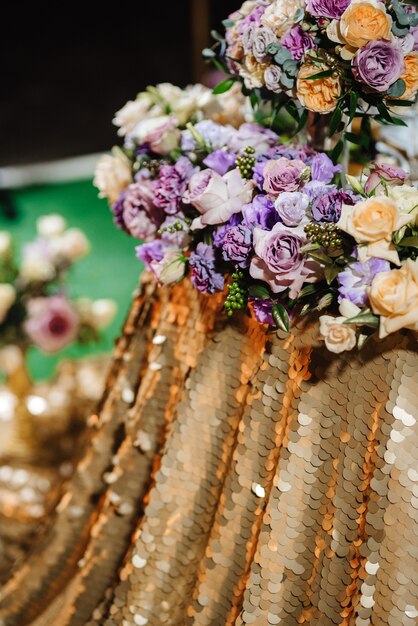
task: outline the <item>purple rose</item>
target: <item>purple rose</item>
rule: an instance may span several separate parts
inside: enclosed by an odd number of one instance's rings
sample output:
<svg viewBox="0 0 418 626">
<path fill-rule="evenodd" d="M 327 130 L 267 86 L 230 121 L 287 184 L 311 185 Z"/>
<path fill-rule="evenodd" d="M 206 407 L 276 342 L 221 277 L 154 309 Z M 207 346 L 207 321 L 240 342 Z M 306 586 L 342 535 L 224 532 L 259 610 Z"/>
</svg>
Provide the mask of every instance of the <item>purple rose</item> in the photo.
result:
<svg viewBox="0 0 418 626">
<path fill-rule="evenodd" d="M 195 168 L 187 157 L 181 157 L 175 165 L 165 164 L 161 165 L 158 178 L 153 182 L 154 202 L 155 206 L 161 208 L 168 214 L 175 214 L 179 210 L 183 196 L 187 188 L 189 181 L 195 172 Z"/>
<path fill-rule="evenodd" d="M 256 320 L 260 323 L 272 325 L 274 324 L 274 320 L 272 314 L 272 310 L 273 302 L 268 299 L 260 299 L 256 298 L 256 299 L 251 300 L 253 310 Z"/>
<path fill-rule="evenodd" d="M 313 181 L 317 181 L 325 183 L 330 183 L 336 173 L 342 172 L 342 165 L 334 165 L 331 159 L 324 153 L 317 153 L 313 158 L 311 164 L 311 177 Z"/>
<path fill-rule="evenodd" d="M 393 165 L 373 163 L 370 168 L 370 172 L 364 188 L 365 192 L 369 195 L 373 192 L 377 194 L 385 194 L 385 186 L 392 186 L 401 185 L 408 179 L 408 173 L 403 169 Z"/>
<path fill-rule="evenodd" d="M 266 195 L 259 194 L 254 198 L 250 204 L 244 205 L 242 208 L 243 222 L 247 227 L 253 228 L 256 226 L 266 230 L 271 230 L 275 223 L 279 221 L 278 216 L 273 203 Z"/>
<path fill-rule="evenodd" d="M 368 303 L 368 289 L 371 285 L 374 278 L 379 272 L 388 272 L 390 269 L 390 262 L 376 258 L 371 258 L 365 262 L 356 262 L 347 266 L 345 270 L 338 275 L 338 279 L 340 284 L 339 291 L 339 300 L 348 299 L 355 304 L 361 307 Z"/>
<path fill-rule="evenodd" d="M 266 151 L 278 141 L 278 137 L 276 133 L 255 123 L 244 123 L 233 136 L 232 134 L 227 146 L 234 152 L 238 154 L 247 147 L 250 146 L 255 150 L 256 154 L 260 154 Z"/>
<path fill-rule="evenodd" d="M 255 253 L 250 266 L 250 275 L 254 278 L 268 283 L 273 293 L 279 293 L 289 289 L 289 298 L 296 298 L 305 282 L 314 282 L 318 277 L 318 265 L 304 255 L 301 251 L 302 246 L 306 244 L 306 238 L 302 226 L 291 229 L 278 222 L 270 232 L 257 228 L 253 232 L 253 241 Z"/>
<path fill-rule="evenodd" d="M 283 47 L 289 50 L 294 60 L 300 61 L 307 51 L 316 49 L 316 45 L 314 39 L 308 32 L 303 31 L 299 25 L 296 25 L 289 30 L 283 37 L 281 41 Z"/>
<path fill-rule="evenodd" d="M 215 171 L 222 176 L 227 173 L 228 170 L 235 167 L 236 159 L 235 155 L 225 150 L 221 149 L 217 149 L 206 157 L 203 162 L 205 166 Z"/>
<path fill-rule="evenodd" d="M 210 246 L 204 243 L 198 243 L 196 251 L 191 253 L 189 262 L 191 269 L 191 281 L 194 286 L 199 292 L 212 294 L 218 291 L 222 291 L 224 286 L 224 276 L 216 271 L 215 264 L 215 256 L 214 249 Z"/>
<path fill-rule="evenodd" d="M 307 0 L 306 5 L 306 9 L 311 15 L 318 18 L 325 17 L 331 19 L 340 18 L 351 2 L 351 0 Z"/>
<path fill-rule="evenodd" d="M 302 147 L 274 146 L 264 153 L 259 155 L 253 170 L 254 174 L 253 177 L 257 185 L 261 189 L 263 189 L 264 181 L 264 176 L 263 174 L 266 163 L 271 160 L 276 160 L 282 157 L 284 157 L 290 160 L 300 160 L 307 164 L 310 159 L 311 156 L 316 154 L 316 152 L 307 147 Z"/>
<path fill-rule="evenodd" d="M 318 196 L 312 201 L 311 212 L 314 219 L 319 222 L 324 222 L 335 223 L 339 221 L 343 204 L 352 206 L 357 202 L 358 198 L 350 191 L 345 191 L 338 189 L 334 189 Z"/>
<path fill-rule="evenodd" d="M 280 157 L 279 159 L 270 161 L 266 164 L 263 171 L 264 181 L 263 187 L 266 192 L 276 196 L 285 191 L 297 191 L 303 184 L 303 175 L 306 170 L 306 166 L 304 162 L 300 160 L 290 160 L 284 157 Z"/>
<path fill-rule="evenodd" d="M 284 224 L 291 227 L 297 226 L 307 220 L 307 211 L 310 201 L 308 196 L 300 192 L 284 192 L 275 200 L 275 207 L 278 214 Z"/>
<path fill-rule="evenodd" d="M 251 37 L 252 47 L 252 51 L 256 60 L 261 63 L 266 59 L 267 53 L 267 47 L 273 43 L 277 43 L 277 38 L 273 31 L 268 27 L 263 26 L 259 27 L 254 27 Z"/>
<path fill-rule="evenodd" d="M 390 42 L 385 40 L 379 40 L 370 42 L 360 49 L 352 62 L 353 72 L 356 78 L 360 80 L 374 90 L 380 92 L 386 92 L 392 84 L 400 78 L 405 68 L 404 61 L 404 56 L 401 50 L 397 46 Z"/>
<path fill-rule="evenodd" d="M 238 35 L 242 35 L 247 28 L 252 25 L 259 26 L 261 22 L 261 18 L 264 14 L 265 8 L 261 6 L 258 6 L 251 11 L 245 18 L 241 20 L 238 26 L 237 31 Z"/>
<path fill-rule="evenodd" d="M 223 244 L 226 234 L 231 227 L 236 226 L 241 223 L 243 217 L 239 214 L 233 214 L 228 221 L 221 225 L 216 228 L 213 232 L 213 245 L 217 248 L 222 248 Z"/>
<path fill-rule="evenodd" d="M 124 194 L 121 207 L 122 211 L 118 218 L 123 228 L 132 236 L 142 240 L 147 241 L 154 237 L 156 232 L 164 219 L 164 215 L 163 211 L 151 203 L 152 194 L 149 181 L 132 183 L 128 187 Z"/>
<path fill-rule="evenodd" d="M 231 228 L 227 232 L 224 239 L 222 250 L 224 260 L 234 262 L 242 268 L 248 267 L 249 263 L 249 257 L 252 250 L 252 231 L 247 227 L 242 224 Z"/>
</svg>

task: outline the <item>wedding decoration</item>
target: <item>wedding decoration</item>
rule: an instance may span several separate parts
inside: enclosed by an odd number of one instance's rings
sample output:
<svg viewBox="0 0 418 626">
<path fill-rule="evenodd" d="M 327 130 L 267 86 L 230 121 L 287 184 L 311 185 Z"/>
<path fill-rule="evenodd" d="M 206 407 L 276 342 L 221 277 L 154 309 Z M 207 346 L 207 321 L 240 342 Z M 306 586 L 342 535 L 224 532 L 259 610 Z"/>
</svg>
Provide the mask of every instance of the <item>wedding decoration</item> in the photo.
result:
<svg viewBox="0 0 418 626">
<path fill-rule="evenodd" d="M 102 329 L 106 327 L 112 320 L 116 311 L 116 304 L 111 300 L 104 299 L 93 301 L 87 298 L 71 299 L 68 294 L 67 287 L 71 267 L 89 252 L 90 244 L 81 229 L 67 227 L 65 220 L 59 215 L 44 215 L 37 220 L 37 238 L 23 246 L 21 258 L 17 258 L 12 239 L 7 231 L 0 231 L 0 347 L 0 369 L 4 370 L 11 361 L 9 353 L 3 351 L 10 346 L 17 347 L 24 353 L 31 344 L 48 353 L 56 353 L 75 341 L 84 343 L 98 340 Z"/>
<path fill-rule="evenodd" d="M 356 117 L 362 118 L 363 131 L 361 139 L 349 131 L 346 138 L 357 143 L 369 141 L 370 117 L 383 124 L 406 124 L 397 115 L 401 108 L 413 104 L 418 88 L 418 14 L 415 7 L 396 0 L 248 0 L 224 22 L 226 29 L 225 37 L 213 32 L 216 42 L 213 48 L 204 50 L 204 55 L 229 75 L 216 89 L 219 93 L 228 90 L 237 79 L 242 82 L 254 105 L 266 99 L 271 100 L 276 115 L 283 106 L 297 121 L 299 129 L 303 127 L 310 112 L 322 115 L 330 114 L 328 121 L 330 134 L 343 129 Z"/>
<path fill-rule="evenodd" d="M 321 332 L 329 350 L 336 352 L 361 346 L 377 327 L 381 338 L 403 327 L 418 329 L 417 303 L 414 286 L 418 276 L 416 215 L 418 211 L 418 190 L 406 184 L 407 173 L 394 166 L 372 164 L 362 181 L 348 177 L 351 186 L 342 189 L 340 177 L 341 166 L 335 165 L 325 153 L 318 153 L 306 145 L 282 144 L 274 132 L 257 124 L 245 123 L 236 128 L 209 120 L 202 120 L 194 124 L 178 125 L 173 138 L 165 123 L 153 137 L 158 139 L 158 149 L 142 136 L 134 141 L 131 133 L 105 182 L 101 163 L 95 181 L 109 198 L 116 225 L 143 242 L 135 251 L 160 284 L 169 285 L 187 276 L 198 291 L 211 294 L 227 289 L 224 306 L 228 315 L 249 305 L 258 321 L 288 330 L 292 321 L 321 312 Z M 113 185 L 122 158 L 126 167 L 125 185 L 116 197 Z M 394 287 L 406 296 L 392 298 Z"/>
</svg>

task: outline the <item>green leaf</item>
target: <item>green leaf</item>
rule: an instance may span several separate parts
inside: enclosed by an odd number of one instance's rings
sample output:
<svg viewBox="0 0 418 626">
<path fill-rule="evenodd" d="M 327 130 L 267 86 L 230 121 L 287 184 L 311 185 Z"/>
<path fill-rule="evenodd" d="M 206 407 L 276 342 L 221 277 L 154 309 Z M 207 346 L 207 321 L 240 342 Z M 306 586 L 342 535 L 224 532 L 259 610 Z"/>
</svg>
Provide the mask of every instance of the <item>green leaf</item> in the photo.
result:
<svg viewBox="0 0 418 626">
<path fill-rule="evenodd" d="M 353 120 L 356 114 L 358 101 L 358 93 L 353 91 L 350 93 L 349 112 L 349 124 Z"/>
<path fill-rule="evenodd" d="M 359 325 L 363 325 L 373 327 L 373 328 L 378 327 L 379 323 L 379 317 L 374 315 L 371 313 L 361 313 L 356 316 L 345 320 L 344 324 L 351 325 L 349 324 Z"/>
<path fill-rule="evenodd" d="M 300 8 L 297 9 L 294 15 L 294 22 L 297 23 L 303 20 L 304 16 L 304 9 L 300 7 Z"/>
<path fill-rule="evenodd" d="M 392 29 L 392 33 L 396 36 L 402 37 L 409 33 L 409 27 L 407 26 L 402 26 L 398 24 L 400 23 L 393 22 Z"/>
<path fill-rule="evenodd" d="M 302 112 L 296 131 L 297 132 L 299 132 L 306 124 L 308 117 L 308 110 L 306 109 L 305 108 Z"/>
<path fill-rule="evenodd" d="M 344 135 L 347 140 L 351 143 L 358 145 L 363 145 L 363 137 L 360 135 L 355 134 L 350 132 L 345 132 Z"/>
<path fill-rule="evenodd" d="M 340 270 L 339 269 L 339 268 L 334 265 L 327 265 L 324 270 L 324 274 L 327 284 L 330 285 L 335 279 L 338 275 Z"/>
<path fill-rule="evenodd" d="M 212 38 L 221 43 L 226 39 L 215 30 L 212 30 L 210 33 Z"/>
<path fill-rule="evenodd" d="M 298 71 L 298 64 L 296 60 L 290 59 L 291 60 L 286 60 L 283 64 L 283 69 L 289 76 L 293 77 L 297 75 Z"/>
<path fill-rule="evenodd" d="M 293 101 L 290 101 L 285 104 L 285 109 L 294 120 L 299 124 L 300 118 L 298 109 L 296 105 Z"/>
<path fill-rule="evenodd" d="M 340 139 L 335 146 L 331 152 L 330 157 L 335 164 L 338 160 L 343 151 L 344 147 L 344 142 Z"/>
<path fill-rule="evenodd" d="M 267 287 L 263 285 L 253 284 L 249 286 L 248 291 L 248 295 L 253 298 L 264 299 L 269 299 L 272 297 L 271 296 L 270 292 Z"/>
<path fill-rule="evenodd" d="M 387 99 L 386 104 L 390 107 L 394 106 L 399 107 L 409 107 L 414 105 L 415 104 L 413 101 L 407 100 L 399 100 Z"/>
<path fill-rule="evenodd" d="M 317 80 L 319 79 L 328 77 L 333 75 L 334 71 L 335 70 L 329 69 L 331 70 L 326 70 L 315 74 L 310 76 L 305 77 L 304 80 Z"/>
<path fill-rule="evenodd" d="M 326 266 L 333 265 L 333 261 L 324 253 L 320 252 L 313 251 L 315 252 L 309 252 L 308 255 L 310 257 L 314 260 Z"/>
<path fill-rule="evenodd" d="M 222 25 L 226 28 L 231 28 L 235 23 L 234 21 L 229 19 L 226 19 L 222 21 Z"/>
<path fill-rule="evenodd" d="M 405 237 L 397 244 L 403 247 L 411 247 L 418 248 L 418 237 Z"/>
<path fill-rule="evenodd" d="M 388 95 L 394 98 L 398 98 L 400 97 L 405 93 L 406 89 L 406 85 L 404 81 L 405 80 L 399 79 L 391 85 L 387 92 Z"/>
<path fill-rule="evenodd" d="M 291 55 L 290 51 L 283 47 L 281 47 L 277 52 L 274 57 L 275 62 L 279 65 L 281 66 L 286 60 L 292 59 L 292 55 Z"/>
<path fill-rule="evenodd" d="M 279 303 L 275 303 L 272 308 L 272 315 L 276 325 L 276 327 L 286 332 L 289 332 L 290 326 L 290 322 L 289 317 L 285 308 Z"/>
<path fill-rule="evenodd" d="M 275 42 L 271 43 L 266 47 L 266 53 L 274 56 L 280 49 L 280 45 L 277 43 L 273 43 Z"/>
<path fill-rule="evenodd" d="M 222 94 L 230 90 L 235 82 L 236 79 L 232 78 L 228 78 L 217 84 L 213 90 L 213 94 L 217 95 Z"/>
<path fill-rule="evenodd" d="M 288 89 L 293 88 L 293 87 L 295 83 L 295 79 L 287 76 L 283 71 L 280 77 L 280 83 L 285 87 Z"/>
<path fill-rule="evenodd" d="M 329 126 L 329 136 L 332 136 L 337 130 L 341 122 L 342 116 L 342 110 L 337 106 L 331 118 Z"/>
<path fill-rule="evenodd" d="M 298 297 L 298 301 L 299 300 L 307 296 L 309 296 L 315 294 L 322 287 L 318 287 L 318 285 L 314 284 L 308 284 L 303 287 L 299 293 Z"/>
<path fill-rule="evenodd" d="M 350 175 L 346 174 L 346 179 L 352 189 L 357 193 L 358 193 L 363 196 L 365 195 L 364 190 L 361 184 L 359 179 L 355 176 Z"/>
</svg>

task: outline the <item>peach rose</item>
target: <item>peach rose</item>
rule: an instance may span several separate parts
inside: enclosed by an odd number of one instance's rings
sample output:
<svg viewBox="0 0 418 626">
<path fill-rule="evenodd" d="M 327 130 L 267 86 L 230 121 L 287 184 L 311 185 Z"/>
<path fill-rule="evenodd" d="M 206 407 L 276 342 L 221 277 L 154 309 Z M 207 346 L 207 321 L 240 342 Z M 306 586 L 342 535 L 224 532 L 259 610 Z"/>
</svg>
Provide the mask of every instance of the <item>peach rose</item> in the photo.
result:
<svg viewBox="0 0 418 626">
<path fill-rule="evenodd" d="M 303 64 L 300 69 L 297 81 L 297 96 L 302 105 L 307 109 L 314 112 L 323 113 L 327 113 L 334 110 L 337 103 L 337 99 L 341 93 L 341 85 L 340 78 L 334 75 L 323 78 L 309 80 L 307 78 L 315 74 L 329 70 L 327 66 L 318 67 L 311 64 Z"/>
<path fill-rule="evenodd" d="M 369 300 L 374 313 L 380 315 L 379 337 L 382 338 L 402 328 L 407 328 L 418 331 L 418 262 L 408 259 L 401 268 L 376 275 L 369 290 Z"/>
<path fill-rule="evenodd" d="M 337 226 L 352 236 L 359 244 L 368 244 L 359 248 L 360 259 L 365 260 L 370 257 L 375 257 L 385 259 L 395 264 L 400 265 L 398 253 L 392 243 L 392 234 L 410 222 L 411 216 L 402 214 L 394 203 L 384 196 L 377 196 L 358 203 L 354 206 L 343 205 L 341 217 Z"/>
<path fill-rule="evenodd" d="M 268 68 L 268 64 L 262 63 L 258 63 L 254 55 L 249 53 L 245 58 L 240 70 L 240 74 L 244 81 L 245 85 L 248 89 L 261 88 L 265 83 L 264 75 L 267 68 Z"/>
<path fill-rule="evenodd" d="M 405 56 L 404 60 L 405 66 L 405 70 L 401 78 L 405 83 L 406 87 L 406 91 L 401 97 L 401 99 L 410 100 L 414 98 L 418 89 L 418 50 Z"/>
<path fill-rule="evenodd" d="M 341 17 L 339 25 L 339 29 L 342 39 L 350 46 L 354 48 L 361 48 L 369 42 L 384 39 L 390 40 L 391 36 L 392 18 L 386 12 L 385 4 L 377 0 L 353 0 Z"/>
<path fill-rule="evenodd" d="M 320 334 L 325 343 L 326 346 L 329 351 L 337 354 L 351 350 L 356 346 L 356 334 L 353 327 L 345 324 L 346 318 L 344 317 L 335 317 L 324 315 L 319 318 L 320 326 Z"/>
<path fill-rule="evenodd" d="M 114 148 L 111 155 L 103 155 L 97 163 L 94 180 L 94 184 L 99 190 L 99 197 L 108 199 L 111 204 L 117 201 L 119 195 L 132 181 L 132 175 L 131 164 L 129 160 L 119 148 Z"/>
<path fill-rule="evenodd" d="M 305 8 L 305 0 L 274 0 L 266 9 L 261 21 L 263 25 L 269 27 L 279 37 L 285 34 L 294 23 L 294 18 L 297 10 L 300 9 Z"/>
</svg>

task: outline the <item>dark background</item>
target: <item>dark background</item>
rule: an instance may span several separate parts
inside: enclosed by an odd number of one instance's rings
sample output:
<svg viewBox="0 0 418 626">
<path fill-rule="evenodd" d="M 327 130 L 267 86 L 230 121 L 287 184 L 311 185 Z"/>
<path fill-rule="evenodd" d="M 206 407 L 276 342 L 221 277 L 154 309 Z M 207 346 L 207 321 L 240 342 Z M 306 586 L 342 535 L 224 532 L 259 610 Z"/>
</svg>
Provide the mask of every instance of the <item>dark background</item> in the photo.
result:
<svg viewBox="0 0 418 626">
<path fill-rule="evenodd" d="M 117 137 L 111 122 L 114 112 L 149 84 L 168 81 L 183 86 L 199 79 L 204 71 L 198 51 L 210 42 L 210 28 L 221 28 L 221 20 L 242 3 L 238 0 L 138 0 L 134 3 L 113 2 L 107 10 L 99 3 L 38 5 L 25 7 L 18 2 L 2 7 L 2 24 L 0 35 L 1 96 L 0 101 L 0 165 L 12 165 L 90 153 L 108 149 Z"/>
</svg>

